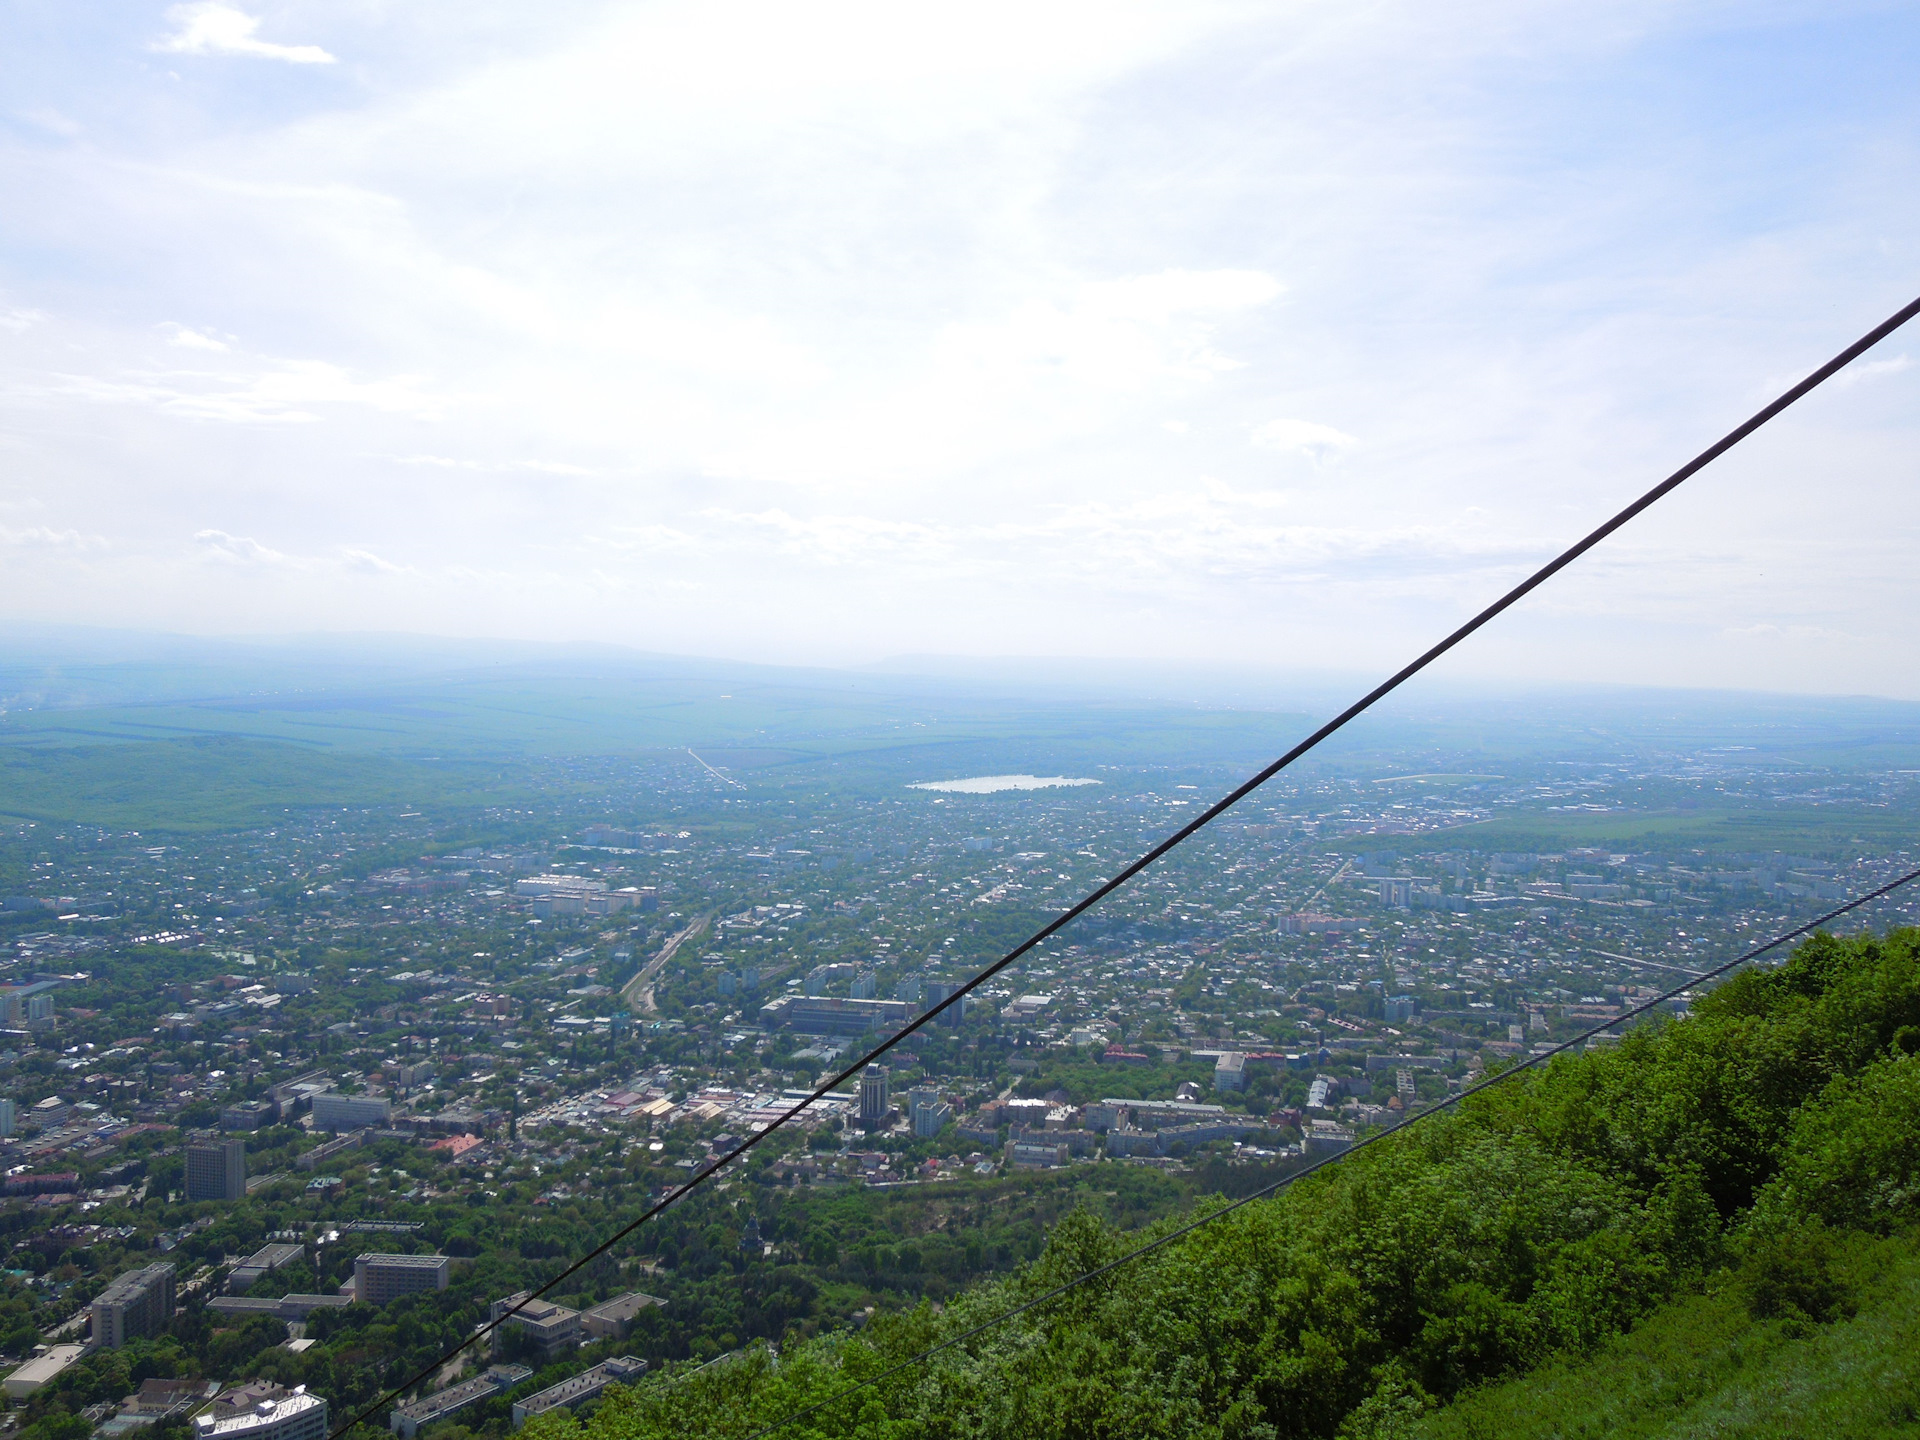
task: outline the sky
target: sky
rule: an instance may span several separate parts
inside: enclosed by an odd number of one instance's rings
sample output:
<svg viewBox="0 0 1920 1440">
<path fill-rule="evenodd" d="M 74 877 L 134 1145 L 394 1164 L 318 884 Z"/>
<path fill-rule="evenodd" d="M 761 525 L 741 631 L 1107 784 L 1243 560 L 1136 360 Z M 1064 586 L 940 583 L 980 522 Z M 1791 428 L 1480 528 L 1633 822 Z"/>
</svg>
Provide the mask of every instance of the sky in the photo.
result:
<svg viewBox="0 0 1920 1440">
<path fill-rule="evenodd" d="M 211 634 L 367 631 L 580 641 L 780 663 L 859 665 L 902 654 L 1126 658 L 1390 670 L 1920 291 L 1920 9 L 1910 4 L 1343 0 L 1338 3 L 646 3 L 336 0 L 91 6 L 6 0 L 0 34 L 0 619 Z M 1920 321 L 1446 661 L 1451 676 L 1920 696 Z"/>
</svg>

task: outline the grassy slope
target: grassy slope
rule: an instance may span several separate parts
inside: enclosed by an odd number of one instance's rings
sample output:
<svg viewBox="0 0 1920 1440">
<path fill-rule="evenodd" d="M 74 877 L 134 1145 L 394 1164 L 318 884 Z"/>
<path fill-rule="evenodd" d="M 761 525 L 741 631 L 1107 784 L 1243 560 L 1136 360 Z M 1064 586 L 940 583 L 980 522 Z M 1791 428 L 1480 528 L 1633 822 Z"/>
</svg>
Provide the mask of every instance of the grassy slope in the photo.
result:
<svg viewBox="0 0 1920 1440">
<path fill-rule="evenodd" d="M 1920 1241 L 1910 1235 L 1880 1242 L 1857 1236 L 1845 1269 L 1859 1310 L 1852 1318 L 1802 1331 L 1777 1320 L 1755 1320 L 1738 1294 L 1695 1295 L 1665 1307 L 1591 1356 L 1556 1363 L 1524 1378 L 1476 1391 L 1430 1416 L 1413 1432 L 1423 1440 L 1700 1440 L 1846 1440 L 1920 1435 Z"/>
</svg>

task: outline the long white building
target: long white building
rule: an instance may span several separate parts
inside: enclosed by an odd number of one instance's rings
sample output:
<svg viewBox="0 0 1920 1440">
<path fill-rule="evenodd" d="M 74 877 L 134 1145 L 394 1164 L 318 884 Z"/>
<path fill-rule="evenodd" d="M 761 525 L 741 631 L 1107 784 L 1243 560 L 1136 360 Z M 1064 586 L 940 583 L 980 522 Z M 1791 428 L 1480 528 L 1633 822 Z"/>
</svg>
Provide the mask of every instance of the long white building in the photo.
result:
<svg viewBox="0 0 1920 1440">
<path fill-rule="evenodd" d="M 328 1433 L 328 1403 L 324 1398 L 307 1392 L 304 1386 L 298 1386 L 280 1398 L 263 1398 L 241 1414 L 220 1418 L 210 1412 L 194 1419 L 195 1440 L 325 1440 Z"/>
</svg>

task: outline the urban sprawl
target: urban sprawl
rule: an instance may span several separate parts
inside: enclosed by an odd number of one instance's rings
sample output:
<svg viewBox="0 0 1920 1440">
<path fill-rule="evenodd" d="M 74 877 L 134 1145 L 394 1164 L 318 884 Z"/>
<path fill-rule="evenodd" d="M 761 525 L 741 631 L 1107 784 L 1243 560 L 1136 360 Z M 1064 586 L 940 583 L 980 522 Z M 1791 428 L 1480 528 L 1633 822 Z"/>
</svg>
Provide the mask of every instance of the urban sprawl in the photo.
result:
<svg viewBox="0 0 1920 1440">
<path fill-rule="evenodd" d="M 1435 1104 L 1485 1073 L 1594 1027 L 1893 872 L 1906 856 L 1851 842 L 1791 852 L 1674 844 L 1479 846 L 1471 828 L 1517 816 L 1562 821 L 1690 795 L 1868 810 L 1911 788 L 1911 775 L 1764 771 L 1727 757 L 1559 767 L 1513 775 L 1312 776 L 1262 796 L 963 1001 L 961 983 L 1219 792 L 1210 776 L 1100 766 L 1072 776 L 812 788 L 677 757 L 573 764 L 567 802 L 549 814 L 499 808 L 451 820 L 396 806 L 292 810 L 244 833 L 139 834 L 21 821 L 9 831 L 0 998 L 0 1217 L 9 1250 L 0 1320 L 10 1420 L 52 1440 L 176 1425 L 221 1440 L 314 1440 L 491 1319 L 507 1322 L 377 1417 L 407 1440 L 434 1425 L 497 1433 L 677 1365 L 840 1326 L 1032 1259 L 1049 1217 L 1092 1194 L 1151 1219 L 1242 1168 L 1277 1177 Z M 874 1044 L 930 1014 L 928 1023 L 675 1209 L 537 1302 L 526 1297 L 642 1209 L 710 1169 Z"/>
</svg>

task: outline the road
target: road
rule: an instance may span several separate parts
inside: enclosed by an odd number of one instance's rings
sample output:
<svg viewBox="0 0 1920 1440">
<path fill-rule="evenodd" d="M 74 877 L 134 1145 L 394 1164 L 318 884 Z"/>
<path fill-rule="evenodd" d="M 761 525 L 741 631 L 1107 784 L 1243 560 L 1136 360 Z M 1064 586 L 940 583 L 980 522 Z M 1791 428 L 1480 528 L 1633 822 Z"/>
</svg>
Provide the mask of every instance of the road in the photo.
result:
<svg viewBox="0 0 1920 1440">
<path fill-rule="evenodd" d="M 658 975 L 683 943 L 705 931 L 711 918 L 708 914 L 697 918 L 666 941 L 659 954 L 645 965 L 642 969 L 622 990 L 622 997 L 630 1012 L 636 1008 L 646 1013 L 658 1013 L 654 997 L 654 983 Z"/>
</svg>

